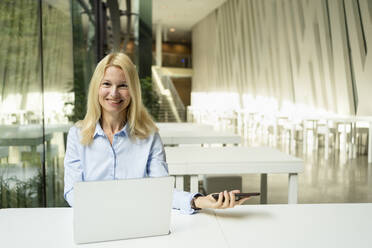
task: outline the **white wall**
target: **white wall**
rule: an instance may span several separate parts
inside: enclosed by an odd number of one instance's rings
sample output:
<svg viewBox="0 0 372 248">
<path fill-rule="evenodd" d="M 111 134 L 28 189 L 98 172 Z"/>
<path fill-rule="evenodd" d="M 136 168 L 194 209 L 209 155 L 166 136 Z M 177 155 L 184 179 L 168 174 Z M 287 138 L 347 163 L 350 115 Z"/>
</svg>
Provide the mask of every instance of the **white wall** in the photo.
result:
<svg viewBox="0 0 372 248">
<path fill-rule="evenodd" d="M 192 33 L 193 59 L 193 70 L 192 107 L 204 107 L 206 94 L 213 97 L 207 97 L 210 104 L 218 107 L 222 100 L 225 104 L 234 107 L 249 107 L 250 99 L 265 98 L 277 101 L 279 109 L 289 103 L 341 114 L 372 115 L 372 105 L 369 100 L 372 96 L 372 0 L 229 0 L 193 27 Z M 228 92 L 231 94 L 222 99 L 218 96 Z"/>
</svg>

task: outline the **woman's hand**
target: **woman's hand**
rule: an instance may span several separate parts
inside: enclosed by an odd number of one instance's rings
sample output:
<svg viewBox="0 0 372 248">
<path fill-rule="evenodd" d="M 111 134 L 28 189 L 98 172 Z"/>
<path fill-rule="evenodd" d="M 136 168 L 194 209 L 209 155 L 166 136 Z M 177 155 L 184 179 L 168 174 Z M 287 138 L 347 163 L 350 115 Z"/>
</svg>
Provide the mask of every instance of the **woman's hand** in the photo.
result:
<svg viewBox="0 0 372 248">
<path fill-rule="evenodd" d="M 249 197 L 238 200 L 240 201 L 235 201 L 235 195 L 236 193 L 240 193 L 240 190 L 235 190 L 228 192 L 225 190 L 224 192 L 220 192 L 219 195 L 217 202 L 212 196 L 212 194 L 210 194 L 206 196 L 201 196 L 195 199 L 194 203 L 197 208 L 204 208 L 221 209 L 232 208 L 237 205 L 240 205 L 248 199 L 249 199 Z M 224 202 L 223 200 L 223 195 L 225 198 Z"/>
</svg>

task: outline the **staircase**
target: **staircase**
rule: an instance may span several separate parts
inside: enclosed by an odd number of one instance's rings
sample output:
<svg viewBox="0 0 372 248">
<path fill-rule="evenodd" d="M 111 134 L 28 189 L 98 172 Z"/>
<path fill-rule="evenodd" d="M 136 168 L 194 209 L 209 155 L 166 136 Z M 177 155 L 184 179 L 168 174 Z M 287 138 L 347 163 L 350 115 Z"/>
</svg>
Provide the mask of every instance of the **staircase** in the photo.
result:
<svg viewBox="0 0 372 248">
<path fill-rule="evenodd" d="M 158 95 L 160 100 L 160 108 L 157 122 L 186 122 L 186 109 L 176 90 L 170 77 L 166 75 L 162 75 L 160 68 L 156 66 L 152 66 L 152 70 L 153 88 Z"/>
</svg>

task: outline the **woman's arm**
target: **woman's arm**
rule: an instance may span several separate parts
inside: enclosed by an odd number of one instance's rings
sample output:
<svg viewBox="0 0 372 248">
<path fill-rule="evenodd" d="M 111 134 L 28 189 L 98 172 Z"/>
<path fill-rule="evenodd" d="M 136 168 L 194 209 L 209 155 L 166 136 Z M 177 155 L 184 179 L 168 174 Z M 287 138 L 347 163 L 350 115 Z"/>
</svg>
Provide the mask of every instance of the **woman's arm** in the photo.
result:
<svg viewBox="0 0 372 248">
<path fill-rule="evenodd" d="M 198 193 L 192 193 L 176 190 L 175 188 L 174 193 L 172 207 L 176 209 L 180 209 L 181 212 L 188 214 L 192 214 L 198 209 L 206 208 L 219 209 L 232 208 L 237 205 L 241 204 L 249 198 L 245 198 L 235 202 L 235 194 L 241 192 L 238 190 L 234 190 L 229 192 L 225 191 L 219 193 L 219 197 L 217 201 L 211 195 L 203 196 Z M 165 155 L 164 148 L 158 133 L 156 133 L 152 144 L 147 166 L 147 172 L 150 177 L 168 176 L 168 167 L 165 159 Z M 192 204 L 195 204 L 193 209 Z M 223 202 L 223 196 L 225 199 Z"/>
<path fill-rule="evenodd" d="M 147 165 L 147 175 L 150 177 L 156 177 L 167 176 L 169 175 L 168 170 L 168 166 L 166 160 L 164 148 L 160 137 L 158 133 L 155 133 L 153 139 L 148 160 Z M 182 191 L 175 189 L 174 192 L 172 206 L 175 209 L 179 209 L 183 213 L 188 214 L 192 214 L 196 210 L 191 208 L 191 204 L 193 197 L 198 193 L 191 193 Z"/>
<path fill-rule="evenodd" d="M 73 206 L 73 189 L 74 183 L 83 180 L 83 170 L 81 162 L 81 158 L 79 149 L 80 143 L 79 138 L 78 131 L 77 127 L 73 126 L 69 131 L 68 135 L 67 140 L 66 152 L 64 162 L 64 197 L 70 206 Z"/>
</svg>

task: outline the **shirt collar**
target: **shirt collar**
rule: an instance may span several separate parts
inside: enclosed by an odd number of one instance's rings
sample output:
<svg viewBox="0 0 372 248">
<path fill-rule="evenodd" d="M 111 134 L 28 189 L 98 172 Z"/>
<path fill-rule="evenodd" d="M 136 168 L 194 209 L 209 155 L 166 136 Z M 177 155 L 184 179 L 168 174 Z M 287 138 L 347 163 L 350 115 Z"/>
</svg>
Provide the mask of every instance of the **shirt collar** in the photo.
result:
<svg viewBox="0 0 372 248">
<path fill-rule="evenodd" d="M 106 136 L 99 122 L 99 120 L 96 124 L 95 132 L 94 133 L 93 138 L 95 138 L 97 136 Z M 129 128 L 129 126 L 127 122 L 124 127 L 117 133 L 114 135 L 127 136 L 128 136 Z"/>
</svg>

